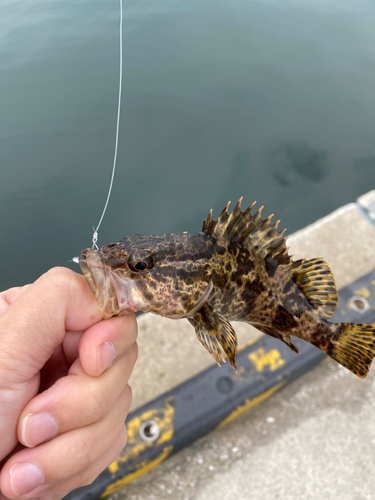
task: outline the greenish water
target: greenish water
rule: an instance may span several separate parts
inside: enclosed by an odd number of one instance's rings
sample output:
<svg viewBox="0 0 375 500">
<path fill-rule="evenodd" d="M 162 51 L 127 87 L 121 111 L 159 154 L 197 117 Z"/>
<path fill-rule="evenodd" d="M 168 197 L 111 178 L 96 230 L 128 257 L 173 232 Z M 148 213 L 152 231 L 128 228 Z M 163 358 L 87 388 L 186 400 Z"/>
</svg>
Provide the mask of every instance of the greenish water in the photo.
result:
<svg viewBox="0 0 375 500">
<path fill-rule="evenodd" d="M 112 197 L 100 231 L 99 244 L 107 244 L 131 233 L 162 233 L 199 230 L 210 207 L 216 215 L 230 199 L 233 203 L 243 194 L 245 206 L 256 200 L 265 206 L 264 214 L 274 213 L 289 234 L 375 187 L 375 4 L 369 0 L 261 0 L 124 0 L 124 79 L 118 167 Z M 98 223 L 107 193 L 113 160 L 118 86 L 118 34 L 119 6 L 117 1 L 80 0 L 3 0 L 0 7 L 0 289 L 29 282 L 54 265 L 76 266 L 68 261 L 91 243 L 92 227 Z"/>
</svg>

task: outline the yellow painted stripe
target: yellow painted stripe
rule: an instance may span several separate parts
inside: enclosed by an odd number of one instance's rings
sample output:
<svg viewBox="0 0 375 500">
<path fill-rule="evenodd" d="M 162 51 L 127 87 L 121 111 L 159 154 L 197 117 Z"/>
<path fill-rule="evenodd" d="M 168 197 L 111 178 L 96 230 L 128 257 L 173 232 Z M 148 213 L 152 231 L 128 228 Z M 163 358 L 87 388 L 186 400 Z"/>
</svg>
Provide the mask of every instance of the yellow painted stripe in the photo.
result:
<svg viewBox="0 0 375 500">
<path fill-rule="evenodd" d="M 247 348 L 252 345 L 253 345 L 263 337 L 263 336 L 261 333 L 258 337 L 251 339 L 247 342 L 238 347 L 237 352 L 239 352 Z"/>
<path fill-rule="evenodd" d="M 162 452 L 156 459 L 149 461 L 145 461 L 140 464 L 135 472 L 128 474 L 124 478 L 120 479 L 108 486 L 100 498 L 103 499 L 123 487 L 127 484 L 153 469 L 166 459 L 173 451 L 173 446 L 167 446 Z"/>
<path fill-rule="evenodd" d="M 363 287 L 359 289 L 354 291 L 354 294 L 357 295 L 362 296 L 366 298 L 367 298 L 371 296 L 371 294 L 367 287 L 363 286 Z"/>
<path fill-rule="evenodd" d="M 248 355 L 249 360 L 253 362 L 255 368 L 258 372 L 262 372 L 267 365 L 272 372 L 280 368 L 285 364 L 285 360 L 282 358 L 281 354 L 277 349 L 273 349 L 267 352 L 263 347 L 256 351 L 252 352 Z"/>
<path fill-rule="evenodd" d="M 267 391 L 256 397 L 255 398 L 246 400 L 244 404 L 240 406 L 235 410 L 218 425 L 217 430 L 223 427 L 253 407 L 267 399 L 284 385 L 286 381 L 282 381 Z"/>
</svg>

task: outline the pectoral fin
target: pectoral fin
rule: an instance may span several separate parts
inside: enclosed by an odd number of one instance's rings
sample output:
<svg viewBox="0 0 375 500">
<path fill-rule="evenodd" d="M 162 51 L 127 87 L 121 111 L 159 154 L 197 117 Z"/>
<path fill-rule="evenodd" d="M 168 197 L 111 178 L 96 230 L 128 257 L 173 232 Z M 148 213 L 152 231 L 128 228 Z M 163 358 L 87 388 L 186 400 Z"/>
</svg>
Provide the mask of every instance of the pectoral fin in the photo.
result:
<svg viewBox="0 0 375 500">
<path fill-rule="evenodd" d="M 196 312 L 192 318 L 188 318 L 190 322 L 195 328 L 198 339 L 207 350 L 214 358 L 220 367 L 220 361 L 225 362 L 227 356 L 235 371 L 237 372 L 236 363 L 237 341 L 236 333 L 231 325 L 220 313 L 216 312 L 206 303 L 200 310 Z"/>
</svg>

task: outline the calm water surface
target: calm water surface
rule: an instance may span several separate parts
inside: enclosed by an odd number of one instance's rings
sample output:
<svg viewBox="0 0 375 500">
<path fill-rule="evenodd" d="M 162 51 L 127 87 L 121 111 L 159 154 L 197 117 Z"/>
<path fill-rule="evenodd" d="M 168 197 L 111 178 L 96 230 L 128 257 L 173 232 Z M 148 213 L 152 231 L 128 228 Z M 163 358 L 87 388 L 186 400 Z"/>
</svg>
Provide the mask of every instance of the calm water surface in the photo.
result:
<svg viewBox="0 0 375 500">
<path fill-rule="evenodd" d="M 369 0 L 261 0 L 124 0 L 124 79 L 118 167 L 113 194 L 100 233 L 99 244 L 107 244 L 131 233 L 162 233 L 199 230 L 210 207 L 216 215 L 230 199 L 233 203 L 243 194 L 245 206 L 255 200 L 266 206 L 264 214 L 275 213 L 289 234 L 375 187 L 375 4 Z M 91 244 L 92 226 L 98 223 L 106 197 L 112 165 L 117 107 L 119 6 L 117 1 L 81 0 L 2 0 L 0 8 L 0 289 L 29 282 L 54 265 L 75 266 L 67 261 Z"/>
</svg>

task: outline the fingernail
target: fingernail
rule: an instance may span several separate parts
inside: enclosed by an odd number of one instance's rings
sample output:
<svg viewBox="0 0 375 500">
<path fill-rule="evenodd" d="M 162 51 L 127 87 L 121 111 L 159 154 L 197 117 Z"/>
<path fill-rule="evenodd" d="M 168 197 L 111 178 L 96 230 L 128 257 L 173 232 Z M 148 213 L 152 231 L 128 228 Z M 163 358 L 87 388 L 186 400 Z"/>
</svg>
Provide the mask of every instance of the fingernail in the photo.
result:
<svg viewBox="0 0 375 500">
<path fill-rule="evenodd" d="M 99 345 L 97 352 L 98 364 L 98 368 L 99 374 L 101 374 L 110 367 L 113 363 L 117 355 L 117 352 L 112 342 L 106 342 Z"/>
<path fill-rule="evenodd" d="M 37 466 L 31 463 L 20 463 L 12 466 L 10 470 L 10 481 L 11 487 L 13 491 L 16 496 L 20 496 L 31 492 L 43 484 L 44 480 L 44 476 Z"/>
<path fill-rule="evenodd" d="M 24 445 L 28 447 L 33 447 L 46 441 L 53 438 L 58 433 L 58 427 L 52 416 L 48 413 L 30 413 L 22 420 L 22 440 Z"/>
</svg>

